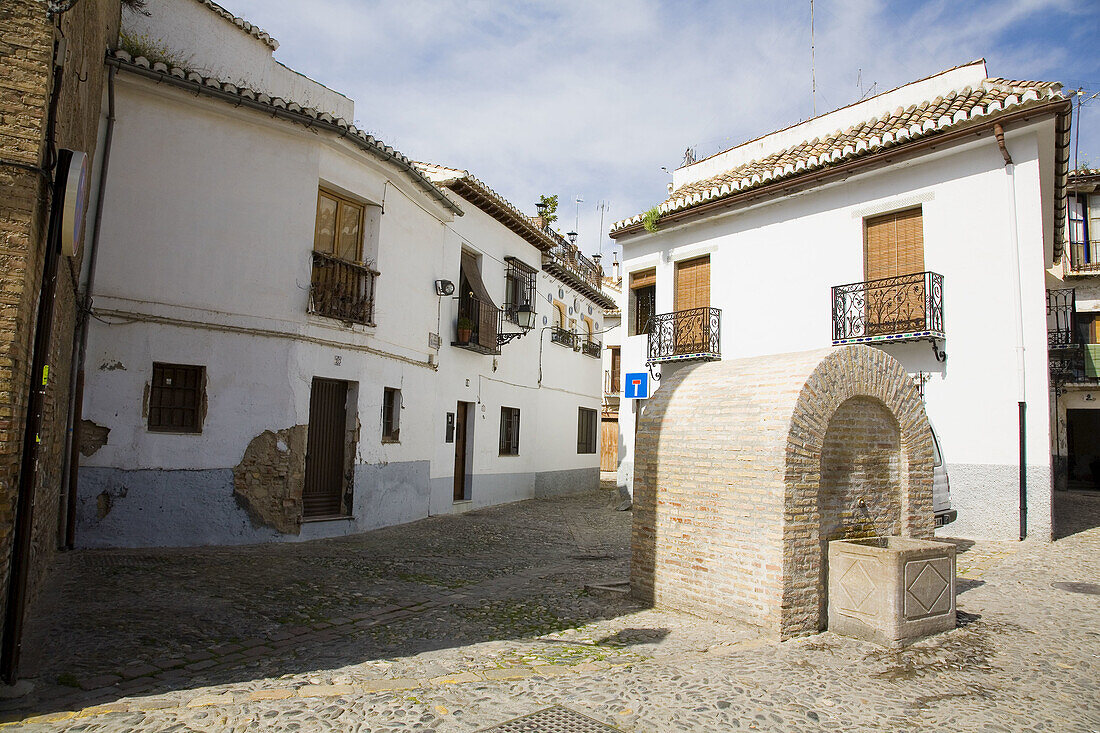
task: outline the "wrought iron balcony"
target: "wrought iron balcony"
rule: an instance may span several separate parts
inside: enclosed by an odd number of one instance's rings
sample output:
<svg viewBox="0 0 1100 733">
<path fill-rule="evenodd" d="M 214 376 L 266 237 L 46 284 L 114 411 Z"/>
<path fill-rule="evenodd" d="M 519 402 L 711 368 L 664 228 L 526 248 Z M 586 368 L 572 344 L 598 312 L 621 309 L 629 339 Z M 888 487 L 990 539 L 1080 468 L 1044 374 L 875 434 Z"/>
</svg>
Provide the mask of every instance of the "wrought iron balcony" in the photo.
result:
<svg viewBox="0 0 1100 733">
<path fill-rule="evenodd" d="M 1075 303 L 1075 289 L 1069 289 L 1047 290 L 1047 306 L 1048 348 L 1052 350 L 1078 347 L 1081 342 L 1076 330 Z"/>
<path fill-rule="evenodd" d="M 551 331 L 551 342 L 570 348 L 575 348 L 575 341 L 576 335 L 570 330 L 560 327 L 554 326 Z"/>
<path fill-rule="evenodd" d="M 375 279 L 380 274 L 364 265 L 344 260 L 325 253 L 313 251 L 312 256 L 312 271 L 308 312 L 349 322 L 373 325 L 373 314 Z"/>
<path fill-rule="evenodd" d="M 564 238 L 546 224 L 541 230 L 554 240 L 554 245 L 550 251 L 543 254 L 543 269 L 570 284 L 591 290 L 598 295 L 602 290 L 603 272 L 601 266 L 581 252 L 579 248 Z M 608 308 L 612 306 L 614 302 L 609 302 Z"/>
<path fill-rule="evenodd" d="M 905 341 L 944 337 L 943 304 L 943 276 L 930 271 L 832 287 L 833 317 L 833 345 L 886 341 Z"/>
<path fill-rule="evenodd" d="M 472 296 L 468 296 L 459 299 L 459 314 L 456 331 L 456 338 L 451 345 L 480 353 L 497 355 L 501 353 L 498 335 L 503 317 L 503 311 L 490 303 L 484 302 Z"/>
<path fill-rule="evenodd" d="M 1077 241 L 1070 241 L 1069 246 L 1070 269 L 1072 274 L 1087 274 L 1100 273 L 1100 240 L 1091 239 L 1087 241 L 1083 240 Z"/>
<path fill-rule="evenodd" d="M 601 358 L 602 354 L 602 346 L 601 342 L 586 338 L 581 343 L 581 350 L 585 355 L 596 358 Z"/>
<path fill-rule="evenodd" d="M 675 361 L 702 360 L 716 360 L 721 358 L 720 349 L 721 310 L 717 308 L 701 307 L 652 316 L 649 330 L 647 364 Z"/>
</svg>

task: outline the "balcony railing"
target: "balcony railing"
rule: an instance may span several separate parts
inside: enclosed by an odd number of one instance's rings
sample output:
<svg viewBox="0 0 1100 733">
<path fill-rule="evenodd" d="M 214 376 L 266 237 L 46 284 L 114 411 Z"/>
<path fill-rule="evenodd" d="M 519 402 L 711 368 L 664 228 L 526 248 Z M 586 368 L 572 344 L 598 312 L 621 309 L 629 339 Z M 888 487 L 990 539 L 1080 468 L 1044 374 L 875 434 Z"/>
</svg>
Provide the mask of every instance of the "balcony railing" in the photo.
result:
<svg viewBox="0 0 1100 733">
<path fill-rule="evenodd" d="M 379 273 L 366 266 L 340 259 L 329 254 L 314 251 L 312 259 L 312 274 L 309 295 L 309 312 L 349 322 L 373 325 L 373 315 L 375 280 Z"/>
<path fill-rule="evenodd" d="M 551 342 L 570 348 L 575 348 L 575 341 L 576 335 L 570 330 L 556 326 L 551 329 Z"/>
<path fill-rule="evenodd" d="M 943 306 L 943 276 L 930 271 L 832 287 L 833 317 L 833 345 L 881 341 L 900 341 L 944 337 Z"/>
<path fill-rule="evenodd" d="M 1053 349 L 1073 348 L 1080 344 L 1081 340 L 1076 332 L 1075 303 L 1075 289 L 1070 289 L 1047 290 L 1047 310 L 1048 348 Z"/>
<path fill-rule="evenodd" d="M 1051 380 L 1056 384 L 1076 383 L 1093 385 L 1100 384 L 1100 344 L 1077 344 L 1050 352 L 1050 372 Z"/>
<path fill-rule="evenodd" d="M 602 354 L 602 346 L 601 342 L 586 338 L 581 343 L 581 349 L 582 353 L 588 356 L 596 358 L 601 358 Z"/>
<path fill-rule="evenodd" d="M 1069 245 L 1070 268 L 1073 273 L 1100 273 L 1100 240 L 1091 240 L 1071 241 Z"/>
<path fill-rule="evenodd" d="M 652 316 L 648 338 L 648 349 L 647 364 L 672 361 L 703 360 L 720 360 L 721 312 L 719 308 L 701 307 Z"/>
<path fill-rule="evenodd" d="M 484 354 L 501 354 L 497 337 L 503 316 L 502 310 L 490 304 L 471 296 L 459 299 L 459 315 L 456 331 L 456 338 L 452 345 Z"/>
<path fill-rule="evenodd" d="M 575 278 L 581 283 L 592 288 L 597 292 L 602 291 L 603 270 L 601 266 L 585 255 L 574 245 L 548 226 L 543 226 L 542 230 L 554 240 L 555 244 L 549 253 L 543 253 L 543 260 L 544 268 L 552 274 Z"/>
</svg>

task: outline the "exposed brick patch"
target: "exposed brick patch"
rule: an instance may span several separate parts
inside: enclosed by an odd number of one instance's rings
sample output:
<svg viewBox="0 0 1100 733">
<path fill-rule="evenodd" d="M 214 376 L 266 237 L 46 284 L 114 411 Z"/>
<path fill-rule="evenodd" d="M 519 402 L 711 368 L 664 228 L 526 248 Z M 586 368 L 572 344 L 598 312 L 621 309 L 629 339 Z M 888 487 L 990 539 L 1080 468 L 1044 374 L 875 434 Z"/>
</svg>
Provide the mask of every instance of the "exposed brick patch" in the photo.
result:
<svg viewBox="0 0 1100 733">
<path fill-rule="evenodd" d="M 733 616 L 765 628 L 781 639 L 818 630 L 821 623 L 824 546 L 830 536 L 875 530 L 925 538 L 932 535 L 930 434 L 922 402 L 902 366 L 880 350 L 862 345 L 842 348 L 687 366 L 668 374 L 644 410 L 638 427 L 632 544 L 632 585 L 635 595 L 655 604 L 710 616 Z M 862 497 L 873 523 L 855 503 Z M 893 482 L 887 491 L 875 487 L 883 481 Z"/>
<path fill-rule="evenodd" d="M 299 425 L 276 432 L 266 431 L 253 439 L 248 446 L 241 461 L 234 469 L 234 494 L 256 523 L 272 527 L 283 533 L 298 534 L 301 528 L 302 514 L 302 495 L 304 484 L 307 425 Z"/>
</svg>

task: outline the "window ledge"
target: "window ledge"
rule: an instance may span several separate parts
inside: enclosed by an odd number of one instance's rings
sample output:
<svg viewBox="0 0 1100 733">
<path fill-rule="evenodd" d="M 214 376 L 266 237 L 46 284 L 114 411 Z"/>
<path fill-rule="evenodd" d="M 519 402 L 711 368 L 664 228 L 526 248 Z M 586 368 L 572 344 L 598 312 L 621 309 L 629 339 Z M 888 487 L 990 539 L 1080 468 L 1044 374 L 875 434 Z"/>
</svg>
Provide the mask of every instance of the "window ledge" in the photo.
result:
<svg viewBox="0 0 1100 733">
<path fill-rule="evenodd" d="M 389 444 L 391 445 L 396 444 L 400 444 L 400 440 L 396 438 L 388 438 L 382 437 L 381 442 L 383 444 Z"/>
<path fill-rule="evenodd" d="M 330 522 L 347 521 L 355 521 L 355 517 L 352 515 L 332 515 L 328 516 L 303 518 L 301 524 Z"/>
</svg>

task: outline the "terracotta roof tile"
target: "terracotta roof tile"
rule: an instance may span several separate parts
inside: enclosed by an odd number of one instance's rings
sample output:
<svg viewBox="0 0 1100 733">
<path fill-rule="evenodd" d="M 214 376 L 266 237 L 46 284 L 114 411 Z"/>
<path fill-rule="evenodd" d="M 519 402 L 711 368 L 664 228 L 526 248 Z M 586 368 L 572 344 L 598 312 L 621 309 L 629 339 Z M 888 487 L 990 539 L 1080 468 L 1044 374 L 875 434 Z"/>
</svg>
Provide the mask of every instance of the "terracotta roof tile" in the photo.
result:
<svg viewBox="0 0 1100 733">
<path fill-rule="evenodd" d="M 806 140 L 779 151 L 734 167 L 705 179 L 688 183 L 673 190 L 657 208 L 662 215 L 681 211 L 783 179 L 794 177 L 944 131 L 961 127 L 987 117 L 1057 99 L 1064 99 L 1058 83 L 1031 81 L 1013 81 L 997 78 L 987 78 L 976 88 L 967 87 L 903 108 L 899 107 L 885 117 L 868 119 L 824 136 Z M 612 224 L 612 233 L 641 223 L 643 214 Z M 786 129 L 793 131 L 798 125 Z"/>
<path fill-rule="evenodd" d="M 195 0 L 205 6 L 218 15 L 232 23 L 245 32 L 260 40 L 274 51 L 278 48 L 279 43 L 264 30 L 242 18 L 233 14 L 221 6 L 211 0 Z"/>
</svg>

